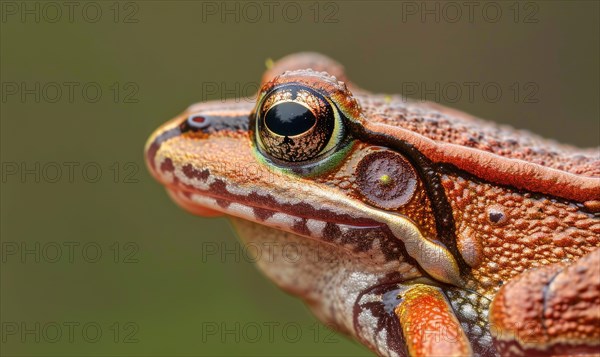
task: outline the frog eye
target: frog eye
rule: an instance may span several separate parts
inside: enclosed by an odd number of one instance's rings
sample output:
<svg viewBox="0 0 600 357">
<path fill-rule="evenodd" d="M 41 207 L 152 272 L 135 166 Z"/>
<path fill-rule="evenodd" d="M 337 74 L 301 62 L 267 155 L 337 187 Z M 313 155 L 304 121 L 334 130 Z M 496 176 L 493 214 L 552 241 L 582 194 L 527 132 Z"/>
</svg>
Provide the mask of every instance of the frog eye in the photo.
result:
<svg viewBox="0 0 600 357">
<path fill-rule="evenodd" d="M 256 114 L 256 135 L 257 143 L 262 152 L 274 158 L 288 162 L 302 162 L 315 159 L 332 150 L 339 142 L 342 130 L 341 118 L 336 106 L 329 99 L 307 86 L 295 84 L 288 84 L 274 88 L 263 96 L 258 102 Z"/>
</svg>

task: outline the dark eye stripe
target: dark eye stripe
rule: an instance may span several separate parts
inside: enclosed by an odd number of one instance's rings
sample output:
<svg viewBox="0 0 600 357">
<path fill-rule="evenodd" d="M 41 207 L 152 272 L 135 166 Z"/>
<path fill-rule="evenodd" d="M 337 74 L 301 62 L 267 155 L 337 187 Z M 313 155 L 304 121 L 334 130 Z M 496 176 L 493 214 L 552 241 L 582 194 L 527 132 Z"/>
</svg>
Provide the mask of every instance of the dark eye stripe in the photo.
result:
<svg viewBox="0 0 600 357">
<path fill-rule="evenodd" d="M 416 169 L 420 177 L 424 184 L 434 212 L 436 220 L 436 230 L 441 241 L 450 251 L 458 262 L 460 269 L 463 274 L 469 270 L 469 267 L 458 250 L 455 235 L 455 224 L 451 207 L 442 184 L 439 169 L 439 167 L 435 167 L 422 153 L 409 143 L 389 135 L 372 131 L 356 123 L 350 124 L 353 133 L 367 142 L 378 145 L 385 146 L 396 150 L 412 162 L 412 166 Z"/>
<path fill-rule="evenodd" d="M 199 132 L 212 133 L 220 131 L 248 131 L 249 121 L 248 116 L 208 116 L 197 113 L 188 117 L 178 126 L 163 132 L 158 136 L 154 140 L 148 149 L 147 154 L 147 158 L 151 166 L 155 167 L 154 158 L 162 143 L 172 138 L 188 132 Z M 207 125 L 202 125 L 204 123 Z"/>
<path fill-rule="evenodd" d="M 248 131 L 249 123 L 249 116 L 227 116 L 205 115 L 201 112 L 190 115 L 185 122 L 182 123 L 182 128 L 183 132 L 190 130 L 193 131 L 201 131 L 207 133 L 212 133 L 225 130 L 234 131 Z"/>
</svg>

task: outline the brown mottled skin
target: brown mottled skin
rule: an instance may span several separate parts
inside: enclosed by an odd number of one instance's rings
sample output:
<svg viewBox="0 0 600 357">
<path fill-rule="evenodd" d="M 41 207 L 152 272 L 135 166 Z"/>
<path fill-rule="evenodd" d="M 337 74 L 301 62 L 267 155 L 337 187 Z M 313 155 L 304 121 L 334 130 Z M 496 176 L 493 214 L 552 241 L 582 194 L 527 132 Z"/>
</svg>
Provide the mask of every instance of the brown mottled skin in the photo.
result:
<svg viewBox="0 0 600 357">
<path fill-rule="evenodd" d="M 167 189 L 173 199 L 190 212 L 205 216 L 225 214 L 231 217 L 244 243 L 271 248 L 256 258 L 259 268 L 280 287 L 302 298 L 321 320 L 334 326 L 382 356 L 600 355 L 600 157 L 598 149 L 579 149 L 544 139 L 530 133 L 500 126 L 436 104 L 410 101 L 402 97 L 370 94 L 350 83 L 341 65 L 322 55 L 304 53 L 282 58 L 263 75 L 263 84 L 256 103 L 244 99 L 196 104 L 155 131 L 145 147 L 149 170 Z M 271 126 L 280 103 L 311 111 L 300 119 L 315 125 L 287 138 Z M 299 117 L 291 116 L 280 122 L 292 129 Z M 295 259 L 289 259 L 289 246 L 294 246 Z M 200 125 L 190 118 L 200 116 Z"/>
</svg>

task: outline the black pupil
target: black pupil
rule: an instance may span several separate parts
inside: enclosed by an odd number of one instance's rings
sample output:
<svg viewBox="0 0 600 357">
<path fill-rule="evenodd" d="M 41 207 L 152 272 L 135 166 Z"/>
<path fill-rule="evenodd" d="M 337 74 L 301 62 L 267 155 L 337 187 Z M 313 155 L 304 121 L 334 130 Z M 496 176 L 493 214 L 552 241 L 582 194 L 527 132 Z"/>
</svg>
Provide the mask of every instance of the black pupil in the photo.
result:
<svg viewBox="0 0 600 357">
<path fill-rule="evenodd" d="M 277 104 L 268 111 L 264 119 L 266 125 L 273 133 L 283 136 L 293 136 L 301 134 L 310 129 L 315 124 L 316 119 L 312 112 L 307 108 L 297 103 L 291 102 L 287 102 L 285 103 Z"/>
</svg>

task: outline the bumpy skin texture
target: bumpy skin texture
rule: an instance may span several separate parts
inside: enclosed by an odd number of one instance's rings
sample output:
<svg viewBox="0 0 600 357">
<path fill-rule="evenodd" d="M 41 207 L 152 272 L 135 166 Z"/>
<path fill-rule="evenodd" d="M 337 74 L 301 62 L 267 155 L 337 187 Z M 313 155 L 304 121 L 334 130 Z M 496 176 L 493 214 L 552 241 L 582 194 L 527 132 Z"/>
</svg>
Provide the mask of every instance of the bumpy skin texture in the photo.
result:
<svg viewBox="0 0 600 357">
<path fill-rule="evenodd" d="M 511 356 L 537 355 L 542 356 L 557 356 L 571 354 L 582 354 L 589 350 L 588 346 L 600 346 L 600 308 L 600 281 L 597 274 L 600 269 L 600 251 L 596 250 L 571 265 L 560 263 L 542 267 L 525 272 L 519 279 L 511 281 L 499 291 L 491 307 L 490 318 L 496 332 L 496 339 L 499 347 L 504 351 L 504 355 Z M 587 346 L 582 349 L 577 346 Z"/>
<path fill-rule="evenodd" d="M 492 294 L 503 284 L 526 270 L 539 266 L 568 260 L 572 261 L 594 250 L 600 243 L 600 222 L 593 214 L 585 212 L 575 204 L 566 202 L 543 196 L 526 193 L 464 177 L 459 174 L 444 174 L 442 181 L 452 207 L 455 224 L 457 241 L 465 245 L 465 256 L 472 251 L 475 258 L 471 259 L 472 276 L 477 282 L 472 286 L 480 293 L 486 295 Z"/>
<path fill-rule="evenodd" d="M 529 133 L 499 126 L 435 104 L 414 102 L 401 97 L 371 94 L 348 82 L 342 66 L 325 56 L 306 53 L 283 58 L 265 73 L 259 99 L 279 85 L 300 85 L 319 92 L 338 108 L 344 129 L 335 148 L 313 163 L 295 166 L 273 160 L 257 145 L 255 104 L 246 99 L 196 104 L 157 130 L 148 141 L 145 152 L 151 173 L 164 184 L 175 201 L 190 212 L 204 216 L 226 214 L 232 217 L 243 241 L 277 248 L 269 255 L 263 254 L 257 265 L 280 287 L 304 299 L 319 318 L 360 341 L 379 355 L 458 355 L 599 354 L 600 315 L 598 261 L 600 241 L 600 158 L 597 149 L 582 150 L 548 141 Z M 291 261 L 285 257 L 285 246 L 292 244 L 304 254 Z M 533 341 L 520 338 L 513 329 L 531 325 Z M 195 126 L 187 120 L 192 113 L 207 119 L 203 125 Z M 413 192 L 404 197 L 399 189 Z"/>
<path fill-rule="evenodd" d="M 400 121 L 402 128 L 431 139 L 439 143 L 447 143 L 466 148 L 471 148 L 507 158 L 517 159 L 574 174 L 592 177 L 600 177 L 600 158 L 598 149 L 583 150 L 566 145 L 562 145 L 528 132 L 488 122 L 484 123 L 480 120 L 467 114 L 430 103 L 424 105 L 411 103 L 400 97 L 391 96 L 391 104 L 382 105 L 386 101 L 385 97 L 368 95 L 364 96 L 357 95 L 365 116 L 371 121 L 396 126 Z"/>
<path fill-rule="evenodd" d="M 596 202 L 600 200 L 600 188 L 598 184 L 600 173 L 600 152 L 596 149 L 583 150 L 555 143 L 532 134 L 483 121 L 461 112 L 426 103 L 412 103 L 400 97 L 392 97 L 358 94 L 357 98 L 363 110 L 363 125 L 375 131 L 383 132 L 409 142 L 434 162 L 451 164 L 481 179 L 503 185 L 534 192 L 538 192 L 580 202 Z"/>
</svg>

